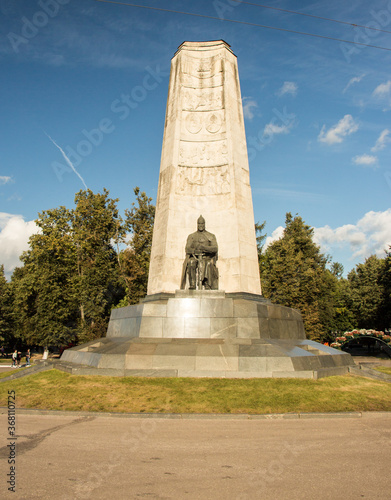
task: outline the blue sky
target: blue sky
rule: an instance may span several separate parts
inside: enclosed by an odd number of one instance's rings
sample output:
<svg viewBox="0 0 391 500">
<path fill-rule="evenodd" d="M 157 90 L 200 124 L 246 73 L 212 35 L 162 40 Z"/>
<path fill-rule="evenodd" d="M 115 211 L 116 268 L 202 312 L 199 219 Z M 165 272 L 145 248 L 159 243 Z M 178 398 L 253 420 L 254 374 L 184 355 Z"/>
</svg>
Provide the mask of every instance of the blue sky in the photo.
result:
<svg viewBox="0 0 391 500">
<path fill-rule="evenodd" d="M 222 39 L 229 43 L 238 60 L 249 156 L 255 220 L 265 221 L 269 241 L 281 234 L 286 212 L 297 213 L 315 230 L 315 237 L 324 252 L 344 265 L 345 273 L 374 252 L 382 257 L 391 240 L 391 51 L 224 21 L 231 19 L 391 48 L 391 0 L 353 1 L 268 0 L 267 5 L 384 30 L 372 30 L 255 6 L 231 0 L 138 0 L 139 5 L 189 12 L 217 18 L 211 19 L 87 0 L 0 0 L 0 145 L 0 260 L 9 276 L 35 227 L 38 212 L 62 205 L 72 208 L 75 193 L 86 186 L 96 192 L 108 188 L 113 198 L 119 198 L 121 212 L 134 201 L 133 188 L 138 186 L 156 200 L 170 65 L 170 61 L 179 45 L 186 40 L 196 41 Z M 61 150 L 67 155 L 73 166 L 66 162 Z"/>
</svg>

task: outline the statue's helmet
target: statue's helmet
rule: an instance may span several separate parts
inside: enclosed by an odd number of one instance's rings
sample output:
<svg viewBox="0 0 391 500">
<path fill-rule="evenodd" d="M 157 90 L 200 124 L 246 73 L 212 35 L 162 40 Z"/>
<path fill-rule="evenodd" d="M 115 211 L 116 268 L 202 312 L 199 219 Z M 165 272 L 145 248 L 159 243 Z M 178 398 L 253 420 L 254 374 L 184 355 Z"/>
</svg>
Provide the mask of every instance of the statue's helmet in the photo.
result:
<svg viewBox="0 0 391 500">
<path fill-rule="evenodd" d="M 197 224 L 205 224 L 205 220 L 201 214 L 197 221 Z"/>
</svg>

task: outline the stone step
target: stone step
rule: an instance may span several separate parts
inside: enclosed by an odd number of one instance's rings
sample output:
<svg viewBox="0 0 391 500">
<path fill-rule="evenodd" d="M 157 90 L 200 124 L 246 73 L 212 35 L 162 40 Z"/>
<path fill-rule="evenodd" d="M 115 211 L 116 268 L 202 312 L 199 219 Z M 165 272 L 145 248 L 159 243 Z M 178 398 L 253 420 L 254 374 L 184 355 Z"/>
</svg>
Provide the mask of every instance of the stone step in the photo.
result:
<svg viewBox="0 0 391 500">
<path fill-rule="evenodd" d="M 0 379 L 0 383 L 12 380 L 17 379 L 37 373 L 48 370 L 52 369 L 53 365 L 51 361 L 43 361 L 32 365 L 28 368 L 21 370 L 16 369 L 8 376 Z"/>
<path fill-rule="evenodd" d="M 359 366 L 351 366 L 348 371 L 354 375 L 366 377 L 377 380 L 379 380 L 391 383 L 391 375 L 386 374 L 370 368 Z"/>
</svg>

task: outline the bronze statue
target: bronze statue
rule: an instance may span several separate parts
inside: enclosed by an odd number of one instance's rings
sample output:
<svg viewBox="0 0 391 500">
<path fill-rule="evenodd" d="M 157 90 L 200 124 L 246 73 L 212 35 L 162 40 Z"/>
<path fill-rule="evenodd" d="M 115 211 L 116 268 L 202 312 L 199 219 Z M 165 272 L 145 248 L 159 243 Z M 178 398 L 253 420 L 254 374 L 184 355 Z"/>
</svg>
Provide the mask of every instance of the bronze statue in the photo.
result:
<svg viewBox="0 0 391 500">
<path fill-rule="evenodd" d="M 216 266 L 216 262 L 218 257 L 218 247 L 215 235 L 205 230 L 205 219 L 200 215 L 197 222 L 197 226 L 198 230 L 188 236 L 186 246 L 186 257 L 183 266 L 181 285 L 181 289 L 184 289 L 186 285 L 186 279 L 188 276 L 189 284 L 189 289 L 201 289 L 218 290 L 218 271 Z"/>
</svg>

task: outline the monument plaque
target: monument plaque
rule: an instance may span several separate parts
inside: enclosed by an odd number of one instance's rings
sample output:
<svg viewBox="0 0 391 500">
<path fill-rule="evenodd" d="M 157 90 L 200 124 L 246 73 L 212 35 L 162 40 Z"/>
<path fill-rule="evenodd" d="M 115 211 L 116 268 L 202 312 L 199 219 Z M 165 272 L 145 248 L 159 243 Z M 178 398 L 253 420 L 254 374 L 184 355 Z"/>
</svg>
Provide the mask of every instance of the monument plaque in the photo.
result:
<svg viewBox="0 0 391 500">
<path fill-rule="evenodd" d="M 300 311 L 272 303 L 261 296 L 255 229 L 245 141 L 243 115 L 236 58 L 227 43 L 220 41 L 184 42 L 178 49 L 172 61 L 160 171 L 147 295 L 140 304 L 112 310 L 106 337 L 66 350 L 61 359 L 75 373 L 119 375 L 217 377 L 301 377 L 312 378 L 345 373 L 353 362 L 350 355 L 306 339 Z"/>
</svg>

